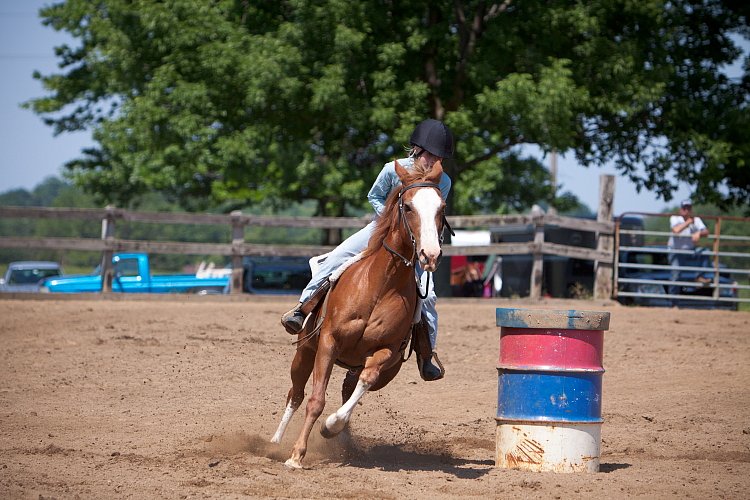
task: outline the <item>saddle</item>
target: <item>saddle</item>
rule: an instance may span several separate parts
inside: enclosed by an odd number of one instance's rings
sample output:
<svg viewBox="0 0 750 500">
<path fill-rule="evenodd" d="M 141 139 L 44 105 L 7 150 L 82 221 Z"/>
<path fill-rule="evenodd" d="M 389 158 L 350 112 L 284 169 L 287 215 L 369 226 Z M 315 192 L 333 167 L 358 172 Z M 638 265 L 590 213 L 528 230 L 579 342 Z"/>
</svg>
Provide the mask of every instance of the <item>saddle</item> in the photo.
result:
<svg viewBox="0 0 750 500">
<path fill-rule="evenodd" d="M 441 379 L 444 374 L 445 370 L 436 353 L 432 350 L 426 318 L 422 313 L 420 320 L 412 325 L 410 333 L 403 341 L 399 349 L 401 353 L 402 362 L 406 362 L 411 356 L 413 352 L 416 356 L 416 360 L 421 379 L 426 380 L 424 366 L 426 361 L 432 358 L 441 371 Z M 298 343 L 303 343 L 315 336 L 318 332 L 325 316 L 328 294 L 332 286 L 331 281 L 327 280 L 301 305 L 300 309 L 306 316 Z M 349 370 L 355 371 L 362 367 L 355 367 L 349 366 L 337 360 L 336 365 Z M 408 346 L 409 352 L 405 354 Z"/>
</svg>

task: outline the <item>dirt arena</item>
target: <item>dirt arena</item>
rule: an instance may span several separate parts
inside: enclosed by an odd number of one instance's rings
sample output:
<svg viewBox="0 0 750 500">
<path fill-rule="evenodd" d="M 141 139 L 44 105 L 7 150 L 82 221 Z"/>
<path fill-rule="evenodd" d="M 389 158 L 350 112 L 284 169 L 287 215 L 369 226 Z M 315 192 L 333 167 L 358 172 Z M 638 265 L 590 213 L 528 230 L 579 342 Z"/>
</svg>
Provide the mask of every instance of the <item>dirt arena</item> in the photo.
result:
<svg viewBox="0 0 750 500">
<path fill-rule="evenodd" d="M 135 299 L 0 300 L 0 498 L 365 498 L 750 498 L 750 313 L 633 308 L 595 301 L 546 301 L 539 303 L 459 299 L 438 301 L 441 323 L 440 354 L 447 371 L 446 380 L 422 383 L 411 359 L 396 380 L 382 391 L 368 394 L 354 413 L 350 436 L 326 441 L 314 430 L 304 470 L 291 471 L 284 467 L 303 417 L 299 412 L 280 446 L 268 443 L 281 417 L 289 384 L 288 369 L 294 350 L 277 320 L 292 301 L 288 298 L 143 297 Z M 495 328 L 495 307 L 611 311 L 611 325 L 605 339 L 601 472 L 597 474 L 532 473 L 494 468 L 499 328 Z M 338 407 L 343 371 L 335 369 L 325 415 Z"/>
</svg>

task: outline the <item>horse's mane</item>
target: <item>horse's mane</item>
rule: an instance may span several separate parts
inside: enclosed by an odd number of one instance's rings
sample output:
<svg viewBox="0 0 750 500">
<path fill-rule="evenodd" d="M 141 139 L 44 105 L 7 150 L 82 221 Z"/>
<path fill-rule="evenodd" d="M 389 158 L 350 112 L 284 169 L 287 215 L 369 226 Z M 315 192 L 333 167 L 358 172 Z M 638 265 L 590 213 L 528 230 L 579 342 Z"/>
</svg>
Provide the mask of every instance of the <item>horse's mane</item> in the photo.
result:
<svg viewBox="0 0 750 500">
<path fill-rule="evenodd" d="M 406 169 L 408 174 L 406 179 L 400 184 L 393 188 L 387 199 L 382 213 L 378 219 L 366 249 L 362 253 L 362 259 L 374 253 L 381 248 L 385 238 L 393 225 L 397 223 L 398 212 L 397 208 L 398 200 L 398 195 L 404 182 L 409 185 L 425 179 L 432 169 L 427 167 L 423 162 L 415 160 L 410 168 Z"/>
</svg>

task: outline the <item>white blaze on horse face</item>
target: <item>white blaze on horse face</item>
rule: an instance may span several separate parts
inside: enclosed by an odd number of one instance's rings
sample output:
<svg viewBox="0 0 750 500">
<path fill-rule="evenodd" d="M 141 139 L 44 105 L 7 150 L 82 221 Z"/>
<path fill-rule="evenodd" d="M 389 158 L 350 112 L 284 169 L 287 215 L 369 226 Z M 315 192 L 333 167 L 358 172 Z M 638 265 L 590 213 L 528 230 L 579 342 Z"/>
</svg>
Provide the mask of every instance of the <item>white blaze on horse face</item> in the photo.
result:
<svg viewBox="0 0 750 500">
<path fill-rule="evenodd" d="M 420 221 L 419 247 L 418 249 L 419 259 L 422 266 L 426 271 L 434 271 L 437 266 L 437 260 L 441 252 L 437 225 L 436 222 L 438 211 L 442 205 L 442 198 L 435 189 L 419 189 L 412 198 L 411 203 L 414 210 L 418 213 Z"/>
</svg>

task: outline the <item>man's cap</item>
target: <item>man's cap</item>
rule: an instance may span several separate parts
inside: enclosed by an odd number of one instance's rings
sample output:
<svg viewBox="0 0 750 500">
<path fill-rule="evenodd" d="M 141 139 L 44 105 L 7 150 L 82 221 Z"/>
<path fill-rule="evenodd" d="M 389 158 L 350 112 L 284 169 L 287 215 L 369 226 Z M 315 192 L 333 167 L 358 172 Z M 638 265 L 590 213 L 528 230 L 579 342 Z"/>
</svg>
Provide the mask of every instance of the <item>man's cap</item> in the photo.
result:
<svg viewBox="0 0 750 500">
<path fill-rule="evenodd" d="M 691 199 L 683 199 L 680 205 L 681 207 L 692 206 L 692 202 Z"/>
</svg>

